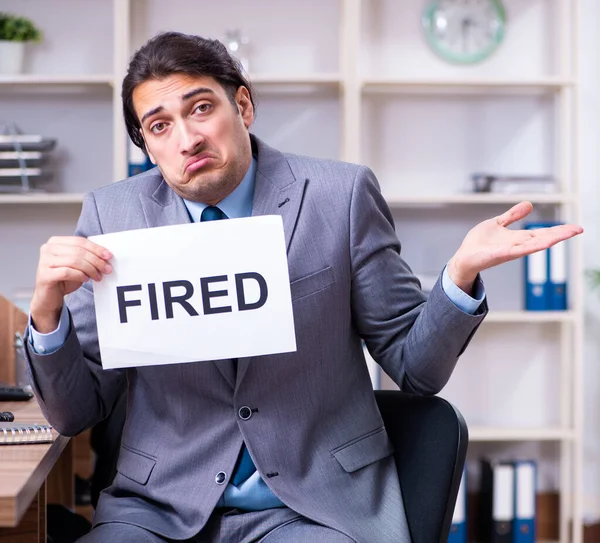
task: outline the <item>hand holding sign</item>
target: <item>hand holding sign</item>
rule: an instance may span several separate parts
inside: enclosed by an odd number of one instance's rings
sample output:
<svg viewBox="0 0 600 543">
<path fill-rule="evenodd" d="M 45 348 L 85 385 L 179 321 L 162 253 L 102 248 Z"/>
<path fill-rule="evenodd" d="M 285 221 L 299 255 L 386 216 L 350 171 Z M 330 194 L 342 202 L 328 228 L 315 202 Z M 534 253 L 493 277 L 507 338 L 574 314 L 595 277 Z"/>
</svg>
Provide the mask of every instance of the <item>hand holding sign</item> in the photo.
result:
<svg viewBox="0 0 600 543">
<path fill-rule="evenodd" d="M 64 296 L 76 290 L 84 283 L 91 279 L 97 281 L 102 279 L 103 274 L 111 273 L 112 267 L 109 261 L 112 257 L 111 252 L 86 238 L 75 236 L 67 237 L 52 237 L 40 248 L 40 257 L 37 271 L 35 288 L 30 307 L 31 316 L 37 331 L 41 333 L 49 333 L 57 328 L 60 314 L 63 304 Z"/>
<path fill-rule="evenodd" d="M 95 236 L 89 239 L 109 248 L 113 255 L 114 271 L 101 282 L 93 285 L 99 341 L 103 368 L 114 368 L 236 358 L 294 351 L 296 347 L 286 249 L 282 221 L 280 216 L 257 217 L 152 228 Z"/>
</svg>

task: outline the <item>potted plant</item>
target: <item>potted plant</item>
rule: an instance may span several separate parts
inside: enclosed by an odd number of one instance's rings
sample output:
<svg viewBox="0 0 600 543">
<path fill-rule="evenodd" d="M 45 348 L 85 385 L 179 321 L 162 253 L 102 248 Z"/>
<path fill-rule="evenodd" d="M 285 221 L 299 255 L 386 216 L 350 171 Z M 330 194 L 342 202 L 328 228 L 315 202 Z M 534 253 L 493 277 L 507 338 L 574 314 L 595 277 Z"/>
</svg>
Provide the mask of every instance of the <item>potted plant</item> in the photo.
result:
<svg viewBox="0 0 600 543">
<path fill-rule="evenodd" d="M 25 50 L 25 44 L 29 42 L 39 42 L 42 36 L 41 32 L 31 20 L 24 17 L 17 16 L 9 13 L 0 12 L 0 74 L 15 74 L 23 72 L 23 65 Z"/>
<path fill-rule="evenodd" d="M 596 269 L 589 269 L 591 270 L 586 270 L 586 275 L 589 282 L 589 284 L 592 290 L 600 289 L 600 270 Z"/>
</svg>

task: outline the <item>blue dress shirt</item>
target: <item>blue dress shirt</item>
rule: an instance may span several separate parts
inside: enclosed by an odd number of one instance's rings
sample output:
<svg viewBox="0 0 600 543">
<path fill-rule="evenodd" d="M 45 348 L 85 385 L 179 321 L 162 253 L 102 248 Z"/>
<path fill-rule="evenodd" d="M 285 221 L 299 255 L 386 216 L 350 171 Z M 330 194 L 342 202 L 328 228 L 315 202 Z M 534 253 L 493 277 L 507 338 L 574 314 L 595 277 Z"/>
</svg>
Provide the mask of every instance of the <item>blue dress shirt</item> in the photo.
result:
<svg viewBox="0 0 600 543">
<path fill-rule="evenodd" d="M 224 507 L 233 507 L 245 510 L 262 510 L 285 505 L 273 494 L 258 472 L 254 469 L 253 473 L 238 485 L 228 484 L 218 504 Z M 239 186 L 217 205 L 229 218 L 239 218 L 251 216 L 257 163 L 254 157 L 249 169 Z M 34 351 L 40 354 L 49 354 L 59 349 L 65 342 L 71 327 L 66 306 L 63 305 L 58 328 L 51 333 L 43 334 L 37 332 L 31 323 L 31 317 L 29 323 L 31 342 Z M 460 309 L 470 314 L 474 314 L 486 296 L 481 282 L 475 282 L 473 297 L 467 294 L 454 284 L 450 278 L 445 267 L 442 278 L 442 288 L 451 301 Z M 183 200 L 193 222 L 199 222 L 201 214 L 207 204 Z"/>
</svg>

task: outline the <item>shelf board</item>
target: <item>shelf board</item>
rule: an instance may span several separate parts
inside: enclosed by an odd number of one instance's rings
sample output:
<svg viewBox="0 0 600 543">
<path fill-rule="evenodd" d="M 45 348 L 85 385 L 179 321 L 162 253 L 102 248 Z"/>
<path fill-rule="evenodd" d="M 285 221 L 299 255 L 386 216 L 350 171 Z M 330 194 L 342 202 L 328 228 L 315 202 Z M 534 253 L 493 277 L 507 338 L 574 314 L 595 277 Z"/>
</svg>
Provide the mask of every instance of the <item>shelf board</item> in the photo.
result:
<svg viewBox="0 0 600 543">
<path fill-rule="evenodd" d="M 279 85 L 286 86 L 307 85 L 332 86 L 341 84 L 342 79 L 341 75 L 337 73 L 320 73 L 297 75 L 257 73 L 249 76 L 250 81 L 254 86 L 271 85 Z"/>
<path fill-rule="evenodd" d="M 574 436 L 574 430 L 567 428 L 510 428 L 477 426 L 473 426 L 469 428 L 469 441 L 474 442 L 509 441 L 561 441 L 572 440 Z"/>
<path fill-rule="evenodd" d="M 396 92 L 403 92 L 408 93 L 417 91 L 421 92 L 440 93 L 450 92 L 454 94 L 499 92 L 504 93 L 540 93 L 556 91 L 574 86 L 575 82 L 570 79 L 557 78 L 551 77 L 532 80 L 508 79 L 461 79 L 453 80 L 431 79 L 378 78 L 367 77 L 362 80 L 362 88 L 365 93 Z"/>
<path fill-rule="evenodd" d="M 391 198 L 387 200 L 389 207 L 394 208 L 412 206 L 417 206 L 467 204 L 510 204 L 525 200 L 535 203 L 566 203 L 572 198 L 562 195 L 520 195 L 516 196 L 510 195 L 466 195 L 464 196 L 452 196 L 440 197 L 436 196 Z M 75 193 L 42 193 L 20 194 L 6 194 L 0 193 L 0 203 L 81 203 L 84 195 Z"/>
<path fill-rule="evenodd" d="M 574 312 L 570 311 L 523 311 L 491 311 L 486 317 L 483 322 L 492 323 L 551 323 L 572 322 L 575 318 Z"/>
<path fill-rule="evenodd" d="M 61 75 L 22 74 L 18 75 L 0 75 L 0 86 L 25 85 L 38 85 L 42 86 L 49 85 L 72 86 L 85 85 L 100 85 L 113 86 L 114 77 L 110 74 L 97 74 L 75 75 Z"/>
<path fill-rule="evenodd" d="M 111 74 L 75 74 L 71 75 L 53 74 L 20 74 L 16 75 L 0 75 L 0 84 L 11 85 L 31 84 L 37 85 L 113 85 L 114 79 Z M 336 85 L 341 83 L 343 77 L 338 73 L 325 73 L 303 74 L 298 75 L 290 74 L 257 73 L 249 77 L 251 83 L 258 85 L 297 85 L 301 84 L 322 85 Z"/>
<path fill-rule="evenodd" d="M 338 95 L 342 80 L 340 74 L 330 73 L 297 75 L 275 74 L 268 74 L 264 73 L 251 75 L 249 79 L 259 95 L 286 96 L 309 95 L 329 95 Z"/>
<path fill-rule="evenodd" d="M 399 208 L 411 206 L 439 206 L 469 204 L 515 204 L 521 201 L 526 200 L 534 204 L 562 204 L 572 202 L 574 199 L 573 195 L 561 193 L 543 194 L 533 194 L 529 193 L 517 194 L 485 193 L 466 193 L 464 194 L 436 195 L 420 195 L 392 196 L 386 197 L 386 201 L 391 208 Z"/>
<path fill-rule="evenodd" d="M 81 204 L 83 201 L 83 194 L 75 193 L 44 193 L 36 192 L 38 193 L 16 194 L 12 194 L 0 193 L 0 204 Z"/>
</svg>

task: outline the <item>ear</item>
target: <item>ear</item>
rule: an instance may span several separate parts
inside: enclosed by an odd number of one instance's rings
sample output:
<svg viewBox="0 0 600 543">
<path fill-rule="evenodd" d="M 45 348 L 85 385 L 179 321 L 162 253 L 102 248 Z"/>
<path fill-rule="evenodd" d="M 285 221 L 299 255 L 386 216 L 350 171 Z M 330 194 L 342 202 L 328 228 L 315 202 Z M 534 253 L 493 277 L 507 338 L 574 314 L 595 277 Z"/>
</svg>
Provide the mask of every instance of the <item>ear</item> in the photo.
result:
<svg viewBox="0 0 600 543">
<path fill-rule="evenodd" d="M 157 166 L 155 165 L 157 164 L 155 159 L 149 150 L 147 143 L 144 137 L 142 128 L 140 128 L 139 131 L 140 135 L 144 141 L 144 146 L 148 155 L 149 158 L 153 165 Z"/>
<path fill-rule="evenodd" d="M 243 120 L 245 127 L 248 128 L 250 127 L 254 119 L 254 108 L 252 104 L 248 90 L 245 86 L 240 86 L 236 92 L 235 99 L 237 106 L 239 112 Z"/>
</svg>

